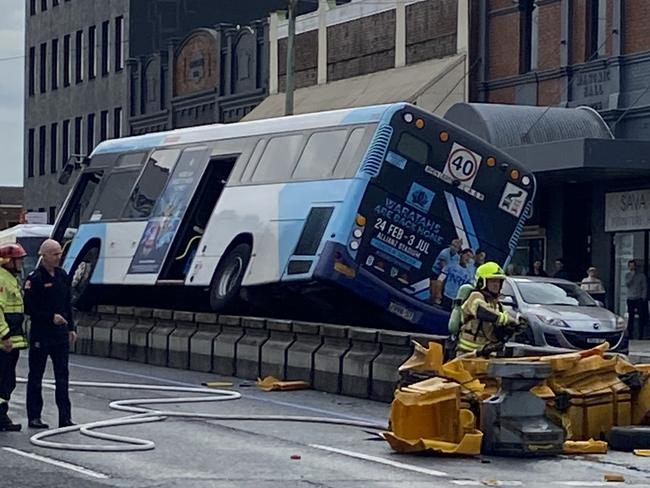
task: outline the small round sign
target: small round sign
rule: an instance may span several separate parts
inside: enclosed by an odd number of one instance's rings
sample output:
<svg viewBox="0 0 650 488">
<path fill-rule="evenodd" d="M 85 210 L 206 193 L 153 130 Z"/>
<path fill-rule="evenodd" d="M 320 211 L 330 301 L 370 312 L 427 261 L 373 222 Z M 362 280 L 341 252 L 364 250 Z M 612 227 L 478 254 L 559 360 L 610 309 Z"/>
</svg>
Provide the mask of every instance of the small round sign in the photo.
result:
<svg viewBox="0 0 650 488">
<path fill-rule="evenodd" d="M 462 182 L 471 180 L 475 177 L 479 167 L 479 162 L 474 153 L 465 148 L 459 148 L 450 153 L 447 162 L 448 170 L 452 177 L 457 180 Z"/>
</svg>

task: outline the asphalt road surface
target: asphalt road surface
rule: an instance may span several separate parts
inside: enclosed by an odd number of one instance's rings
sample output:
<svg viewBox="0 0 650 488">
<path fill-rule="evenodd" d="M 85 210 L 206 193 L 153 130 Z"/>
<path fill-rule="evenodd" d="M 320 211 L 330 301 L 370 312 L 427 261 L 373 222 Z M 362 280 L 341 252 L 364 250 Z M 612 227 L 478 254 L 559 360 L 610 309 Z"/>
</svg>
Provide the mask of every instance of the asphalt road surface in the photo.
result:
<svg viewBox="0 0 650 488">
<path fill-rule="evenodd" d="M 563 457 L 536 460 L 487 457 L 467 458 L 450 458 L 394 454 L 383 441 L 361 428 L 330 425 L 278 422 L 219 421 L 168 419 L 162 422 L 105 429 L 109 432 L 151 440 L 156 444 L 155 450 L 129 453 L 74 452 L 39 448 L 30 444 L 28 430 L 18 433 L 0 433 L 1 487 L 137 487 L 330 488 L 417 488 L 475 486 L 570 487 L 622 486 L 604 481 L 605 473 L 623 474 L 626 486 L 650 487 L 650 459 L 614 452 L 604 455 Z M 252 415 L 298 415 L 342 417 L 381 423 L 386 423 L 389 405 L 313 391 L 263 392 L 243 380 L 93 357 L 72 356 L 71 380 L 126 382 L 198 387 L 202 381 L 231 380 L 243 398 L 234 401 L 166 407 L 187 411 Z M 74 387 L 71 393 L 74 419 L 78 424 L 127 415 L 108 408 L 109 400 L 165 396 L 170 394 Z M 13 419 L 24 423 L 25 386 L 19 385 L 12 401 L 10 413 Z M 57 419 L 53 389 L 44 389 L 46 408 L 42 419 L 54 426 Z M 71 433 L 51 440 L 99 444 L 103 442 Z M 26 358 L 24 353 L 19 364 L 19 375 L 26 377 Z"/>
</svg>

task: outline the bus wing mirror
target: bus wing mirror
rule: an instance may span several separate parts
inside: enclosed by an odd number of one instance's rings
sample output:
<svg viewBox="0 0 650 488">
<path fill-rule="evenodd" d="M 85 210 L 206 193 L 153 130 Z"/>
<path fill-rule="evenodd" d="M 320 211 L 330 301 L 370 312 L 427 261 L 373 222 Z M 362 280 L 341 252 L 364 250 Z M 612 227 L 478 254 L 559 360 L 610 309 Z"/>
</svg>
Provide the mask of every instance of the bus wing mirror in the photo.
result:
<svg viewBox="0 0 650 488">
<path fill-rule="evenodd" d="M 74 154 L 69 157 L 64 166 L 63 170 L 58 179 L 58 183 L 62 185 L 66 185 L 69 181 L 75 169 L 79 169 L 83 166 L 88 166 L 90 163 L 90 158 L 84 155 L 74 155 Z"/>
</svg>

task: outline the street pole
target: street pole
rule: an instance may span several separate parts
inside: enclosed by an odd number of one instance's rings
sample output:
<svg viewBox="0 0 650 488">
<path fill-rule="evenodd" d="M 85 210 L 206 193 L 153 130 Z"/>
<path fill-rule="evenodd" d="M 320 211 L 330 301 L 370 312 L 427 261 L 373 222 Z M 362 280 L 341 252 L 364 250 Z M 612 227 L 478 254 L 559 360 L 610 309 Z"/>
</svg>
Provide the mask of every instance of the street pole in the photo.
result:
<svg viewBox="0 0 650 488">
<path fill-rule="evenodd" d="M 296 18 L 296 10 L 298 0 L 288 0 L 288 28 L 287 51 L 286 74 L 285 112 L 285 115 L 293 115 L 294 111 L 294 70 L 295 50 L 294 46 L 295 40 Z"/>
</svg>

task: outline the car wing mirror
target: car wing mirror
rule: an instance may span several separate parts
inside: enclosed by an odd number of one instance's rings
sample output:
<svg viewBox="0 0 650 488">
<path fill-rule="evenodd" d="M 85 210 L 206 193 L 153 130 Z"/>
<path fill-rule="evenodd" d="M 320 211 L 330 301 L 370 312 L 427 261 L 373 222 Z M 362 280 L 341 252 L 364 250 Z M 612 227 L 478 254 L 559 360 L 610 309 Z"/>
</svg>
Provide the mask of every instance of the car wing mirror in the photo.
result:
<svg viewBox="0 0 650 488">
<path fill-rule="evenodd" d="M 516 307 L 516 302 L 514 298 L 514 297 L 507 295 L 502 295 L 499 300 L 503 306 L 506 306 L 514 308 Z"/>
</svg>

